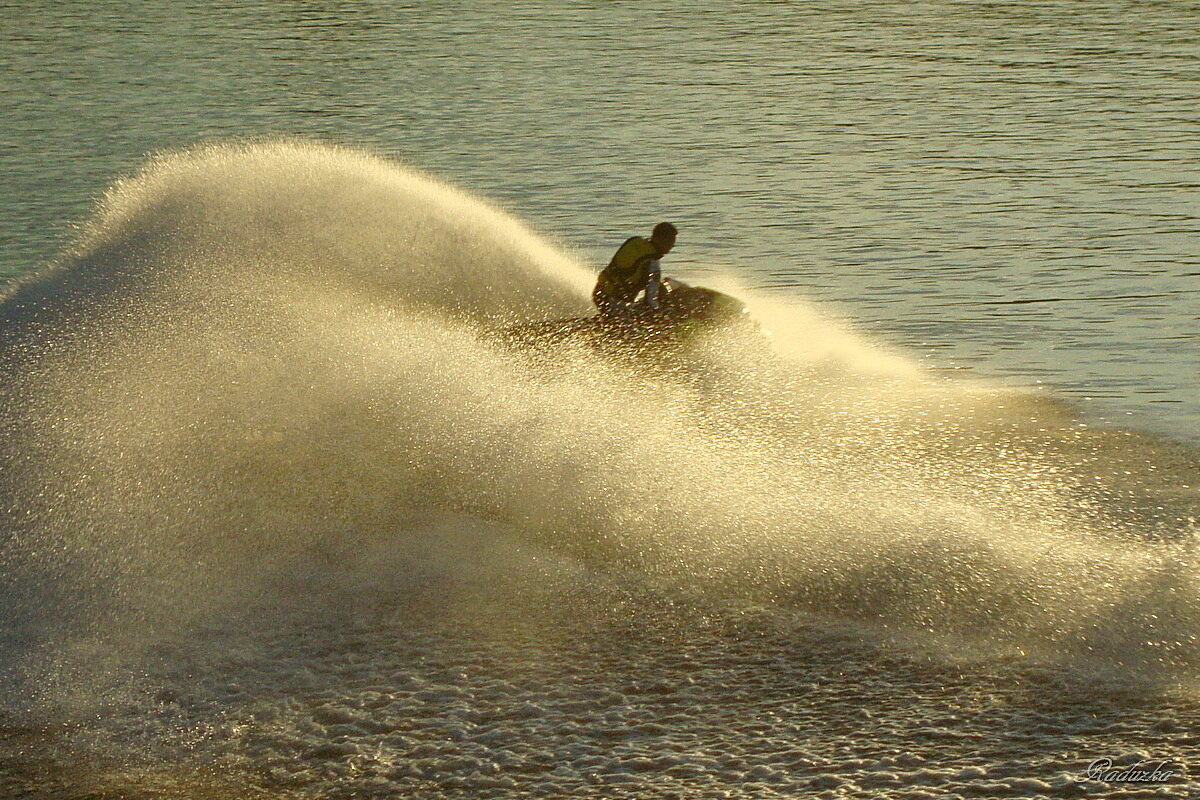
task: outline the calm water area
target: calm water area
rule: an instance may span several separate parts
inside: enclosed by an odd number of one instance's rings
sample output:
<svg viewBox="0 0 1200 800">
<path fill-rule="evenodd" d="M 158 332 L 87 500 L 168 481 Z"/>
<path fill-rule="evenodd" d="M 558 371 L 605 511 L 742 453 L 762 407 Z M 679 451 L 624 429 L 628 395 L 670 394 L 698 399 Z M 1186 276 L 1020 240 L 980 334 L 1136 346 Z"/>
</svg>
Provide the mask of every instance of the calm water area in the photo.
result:
<svg viewBox="0 0 1200 800">
<path fill-rule="evenodd" d="M 1200 3 L 1179 1 L 913 2 L 311 2 L 112 3 L 83 1 L 66 4 L 0 3 L 0 279 L 22 275 L 52 260 L 105 186 L 153 153 L 212 139 L 288 135 L 361 146 L 404 160 L 492 199 L 598 269 L 618 242 L 663 218 L 676 222 L 682 236 L 665 266 L 686 279 L 730 272 L 756 290 L 817 300 L 867 332 L 939 371 L 1045 386 L 1078 402 L 1088 417 L 1195 441 L 1200 431 Z"/>
</svg>

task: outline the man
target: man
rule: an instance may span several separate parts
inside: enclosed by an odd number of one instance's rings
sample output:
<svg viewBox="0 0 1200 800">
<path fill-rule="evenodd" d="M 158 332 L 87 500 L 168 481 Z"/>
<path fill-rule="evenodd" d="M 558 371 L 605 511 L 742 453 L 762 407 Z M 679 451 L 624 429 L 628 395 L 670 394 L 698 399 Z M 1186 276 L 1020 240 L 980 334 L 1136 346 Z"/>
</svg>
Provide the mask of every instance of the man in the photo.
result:
<svg viewBox="0 0 1200 800">
<path fill-rule="evenodd" d="M 661 288 L 661 272 L 659 260 L 673 249 L 678 231 L 670 222 L 662 222 L 655 226 L 649 239 L 635 236 L 624 242 L 601 273 L 591 297 L 603 316 L 626 315 L 658 307 L 657 297 Z M 641 302 L 636 302 L 639 294 L 645 293 Z"/>
</svg>

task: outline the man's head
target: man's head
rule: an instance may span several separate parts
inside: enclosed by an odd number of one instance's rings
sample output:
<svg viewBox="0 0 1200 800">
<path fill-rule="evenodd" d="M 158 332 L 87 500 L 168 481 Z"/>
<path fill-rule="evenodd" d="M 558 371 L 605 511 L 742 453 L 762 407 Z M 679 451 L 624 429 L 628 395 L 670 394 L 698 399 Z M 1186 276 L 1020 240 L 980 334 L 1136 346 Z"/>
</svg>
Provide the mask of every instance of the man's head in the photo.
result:
<svg viewBox="0 0 1200 800">
<path fill-rule="evenodd" d="M 651 237 L 651 241 L 661 254 L 665 255 L 672 249 L 675 243 L 677 234 L 677 230 L 675 226 L 668 222 L 661 222 L 654 227 Z"/>
</svg>

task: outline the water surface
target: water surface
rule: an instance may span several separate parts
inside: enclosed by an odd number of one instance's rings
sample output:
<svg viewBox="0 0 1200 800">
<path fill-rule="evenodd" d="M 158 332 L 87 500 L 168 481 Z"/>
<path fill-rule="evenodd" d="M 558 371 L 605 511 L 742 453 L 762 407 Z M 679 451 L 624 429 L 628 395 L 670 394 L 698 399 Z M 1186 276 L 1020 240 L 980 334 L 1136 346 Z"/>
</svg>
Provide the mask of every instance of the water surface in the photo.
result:
<svg viewBox="0 0 1200 800">
<path fill-rule="evenodd" d="M 0 275 L 20 275 L 49 261 L 113 176 L 134 168 L 148 152 L 183 147 L 202 139 L 287 134 L 364 145 L 455 180 L 507 206 L 599 267 L 620 240 L 666 217 L 683 229 L 670 268 L 692 278 L 714 270 L 733 272 L 748 286 L 827 302 L 863 327 L 937 368 L 1048 386 L 1080 402 L 1091 416 L 1191 439 L 1199 428 L 1200 212 L 1200 4 L 1061 1 L 1033 3 L 881 2 L 631 4 L 593 3 L 145 3 L 136 11 L 99 2 L 7 7 L 0 33 L 5 110 L 0 119 Z"/>
</svg>

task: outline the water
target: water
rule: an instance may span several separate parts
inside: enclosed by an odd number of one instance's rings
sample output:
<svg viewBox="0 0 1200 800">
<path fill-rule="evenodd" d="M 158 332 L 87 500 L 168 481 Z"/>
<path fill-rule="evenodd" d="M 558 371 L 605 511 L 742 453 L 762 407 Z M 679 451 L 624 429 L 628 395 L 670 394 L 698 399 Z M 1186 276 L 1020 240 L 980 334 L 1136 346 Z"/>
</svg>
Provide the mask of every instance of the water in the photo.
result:
<svg viewBox="0 0 1200 800">
<path fill-rule="evenodd" d="M 1056 729 L 1077 715 L 1084 696 L 1035 712 L 1023 697 L 1030 680 L 1086 687 L 1089 675 L 1113 682 L 1116 707 L 1146 695 L 1156 736 L 1144 744 L 1145 715 L 1119 713 L 1107 728 L 1107 747 L 1183 757 L 1200 667 L 1194 451 L 1127 432 L 1088 428 L 1044 395 L 935 376 L 805 304 L 748 295 L 752 314 L 775 334 L 767 351 L 757 334 L 727 332 L 663 362 L 644 352 L 632 363 L 576 343 L 531 352 L 497 333 L 496 323 L 585 312 L 591 273 L 511 218 L 456 190 L 360 152 L 307 144 L 204 147 L 155 162 L 114 188 L 60 269 L 25 284 L 3 304 L 0 459 L 8 517 L 0 543 L 5 628 L 0 643 L 0 720 L 23 760 L 0 776 L 20 787 L 60 779 L 79 763 L 107 763 L 100 786 L 151 797 L 160 779 L 191 796 L 213 792 L 192 775 L 220 775 L 277 792 L 387 796 L 453 775 L 459 796 L 534 784 L 540 794 L 589 796 L 591 778 L 677 766 L 709 789 L 741 786 L 753 768 L 794 795 L 811 781 L 847 780 L 816 765 L 806 731 L 778 721 L 767 748 L 753 723 L 760 698 L 834 679 L 836 703 L 795 709 L 821 728 L 848 714 L 883 721 L 856 734 L 857 753 L 884 757 L 895 725 L 921 732 L 948 723 L 905 702 L 964 663 L 962 705 L 984 686 L 1013 710 L 974 733 L 989 739 L 1014 726 Z M 1070 742 L 1036 743 L 1044 782 L 1081 771 Z M 957 786 L 965 752 L 942 753 L 934 737 L 916 736 L 912 744 Z M 698 771 L 687 751 L 698 734 L 712 751 L 753 763 Z M 631 731 L 666 713 L 659 701 L 694 708 L 641 735 Z M 596 771 L 614 739 L 651 736 Z M 686 700 L 694 662 L 710 672 L 703 694 Z M 920 770 L 898 784 L 928 783 Z"/>
<path fill-rule="evenodd" d="M 500 202 L 598 267 L 618 241 L 662 218 L 677 221 L 684 234 L 669 266 L 686 278 L 733 270 L 749 286 L 821 300 L 931 367 L 1049 387 L 1081 403 L 1089 416 L 1194 440 L 1198 426 L 1200 147 L 1200 50 L 1192 33 L 1199 8 L 1193 3 L 1048 2 L 1015 6 L 950 3 L 687 4 L 683 6 L 454 3 L 314 5 L 256 3 L 143 5 L 137 14 L 83 1 L 52 10 L 20 5 L 4 10 L 5 113 L 0 123 L 0 161 L 7 183 L 0 205 L 0 274 L 23 274 L 50 259 L 113 176 L 136 168 L 146 153 L 213 138 L 295 134 L 366 146 L 442 175 Z"/>
<path fill-rule="evenodd" d="M 1166 60 L 1183 6 L 1137 6 L 1141 27 L 1049 6 L 1006 9 L 907 4 L 874 45 L 888 7 L 649 13 L 636 7 L 536 11 L 355 6 L 359 13 L 274 5 L 138 15 L 13 12 L 14 118 L 29 118 L 13 191 L 5 216 L 35 231 L 5 252 L 16 274 L 57 255 L 58 270 L 26 281 L 0 304 L 0 484 L 6 516 L 0 531 L 0 787 L 14 795 L 468 797 L 495 794 L 637 797 L 665 790 L 706 796 L 899 795 L 916 786 L 974 795 L 1067 791 L 1093 757 L 1186 759 L 1194 752 L 1200 678 L 1197 460 L 1184 403 L 1168 404 L 1187 354 L 1150 341 L 1191 320 L 1188 255 L 1168 257 L 1175 221 L 1119 245 L 1154 247 L 1160 274 L 1144 292 L 1114 241 L 1090 250 L 1069 234 L 1099 156 L 1051 125 L 1020 150 L 1039 170 L 1021 170 L 987 150 L 1035 128 L 984 113 L 1073 62 L 1045 56 L 1046 36 L 1161 36 Z M 529 352 L 495 331 L 497 324 L 586 314 L 594 263 L 625 233 L 665 215 L 685 233 L 672 259 L 687 275 L 734 287 L 773 338 L 721 333 L 672 358 L 606 356 L 580 344 Z M 316 134 L 396 155 L 455 180 L 465 191 L 361 150 L 294 141 L 193 147 L 146 162 L 143 152 L 247 132 Z M 1075 358 L 1070 348 L 1104 351 L 1106 338 L 1085 324 L 1116 292 L 1172 302 L 1149 329 L 1135 298 L 1121 301 L 1121 364 Z M 1085 129 L 1084 85 L 1064 83 L 1044 111 Z M 1055 242 L 1088 261 L 1089 281 L 1030 257 Z M 980 62 L 1016 77 L 951 106 Z M 1113 192 L 1150 173 L 1113 152 L 1102 178 Z M 1044 54 L 1028 64 L 979 45 L 1002 36 Z M 1145 214 L 1160 194 L 1129 190 L 1119 216 Z M 53 117 L 20 97 L 65 86 Z M 1099 397 L 1082 418 L 1061 397 L 1075 387 Z M 1060 387 L 1042 393 L 988 378 L 1007 374 Z M 1160 74 L 1130 108 L 1155 115 L 1146 98 L 1172 84 Z M 887 125 L 868 86 L 893 87 Z M 93 147 L 63 153 L 85 117 Z M 1094 423 L 1120 409 L 1136 412 L 1130 428 Z M 617 46 L 642 30 L 645 61 Z M 99 48 L 88 59 L 59 30 Z M 914 45 L 939 36 L 936 61 Z M 125 174 L 89 212 L 89 196 Z M 81 223 L 65 251 L 66 219 Z"/>
</svg>

